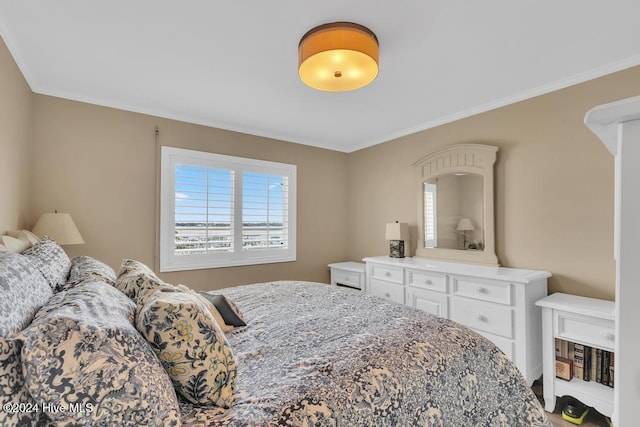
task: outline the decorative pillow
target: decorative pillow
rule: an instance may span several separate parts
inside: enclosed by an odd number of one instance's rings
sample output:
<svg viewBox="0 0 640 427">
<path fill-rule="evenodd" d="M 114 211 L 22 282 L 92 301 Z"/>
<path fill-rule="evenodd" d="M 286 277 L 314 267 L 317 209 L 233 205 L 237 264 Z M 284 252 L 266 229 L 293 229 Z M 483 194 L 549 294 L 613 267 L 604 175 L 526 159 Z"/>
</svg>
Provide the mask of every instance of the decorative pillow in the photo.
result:
<svg viewBox="0 0 640 427">
<path fill-rule="evenodd" d="M 199 293 L 208 300 L 212 304 L 213 304 L 222 317 L 226 325 L 236 327 L 246 326 L 246 323 L 240 311 L 234 302 L 229 298 L 223 295 L 216 295 L 205 292 Z"/>
<path fill-rule="evenodd" d="M 20 253 L 24 251 L 32 246 L 30 242 L 26 240 L 22 240 L 17 238 L 6 235 L 2 235 L 4 236 L 0 236 L 0 240 L 4 246 L 10 250 L 10 251 Z"/>
<path fill-rule="evenodd" d="M 159 279 L 149 267 L 138 261 L 126 259 L 122 262 L 120 272 L 116 280 L 115 287 L 127 295 L 139 306 L 144 305 L 148 297 L 158 290 L 166 291 L 180 291 L 196 295 L 207 307 L 220 327 L 225 332 L 230 331 L 234 327 L 226 325 L 223 318 L 214 306 L 203 297 L 191 289 L 183 285 L 174 285 L 168 284 Z"/>
<path fill-rule="evenodd" d="M 144 264 L 136 260 L 124 259 L 121 264 L 120 270 L 116 279 L 115 287 L 133 300 L 137 302 L 138 295 L 145 290 L 154 287 L 160 287 L 164 282 L 156 276 L 152 269 L 151 269 Z M 141 282 L 145 280 L 144 284 Z"/>
<path fill-rule="evenodd" d="M 212 404 L 227 408 L 233 404 L 234 399 L 233 395 L 236 379 L 236 362 L 225 336 L 204 301 L 196 294 L 184 292 L 164 292 L 158 291 L 148 298 L 147 302 L 138 308 L 136 314 L 136 327 L 149 342 L 170 376 L 177 391 L 188 400 L 197 404 Z"/>
<path fill-rule="evenodd" d="M 31 414 L 19 411 L 19 407 L 10 406 L 8 411 L 4 408 L 4 404 L 27 404 L 33 402 L 25 387 L 19 355 L 21 345 L 11 338 L 30 323 L 38 309 L 53 295 L 53 291 L 43 276 L 28 258 L 20 254 L 12 252 L 0 253 L 0 404 L 0 425 L 7 426 L 22 425 L 27 426 L 36 424 L 37 414 Z"/>
<path fill-rule="evenodd" d="M 28 256 L 47 280 L 53 290 L 65 283 L 71 266 L 71 261 L 65 252 L 59 244 L 49 237 L 45 236 L 30 248 L 23 252 L 23 255 Z"/>
<path fill-rule="evenodd" d="M 63 289 L 83 282 L 92 280 L 103 281 L 111 285 L 115 285 L 116 275 L 114 271 L 111 267 L 100 261 L 88 256 L 79 256 L 71 259 L 71 265 L 67 282 L 63 285 Z"/>
<path fill-rule="evenodd" d="M 179 426 L 179 412 L 177 398 L 169 378 L 150 347 L 130 322 L 134 313 L 135 304 L 110 285 L 99 282 L 86 282 L 56 295 L 42 310 L 30 326 L 15 337 L 22 343 L 21 357 L 24 376 L 29 393 L 39 405 L 55 403 L 66 411 L 46 413 L 56 424 L 93 425 L 126 425 Z"/>
<path fill-rule="evenodd" d="M 23 230 L 19 230 L 9 231 L 8 230 L 6 234 L 12 237 L 28 241 L 32 246 L 40 240 L 35 234 L 28 230 L 24 229 Z"/>
<path fill-rule="evenodd" d="M 11 252 L 0 253 L 0 337 L 9 338 L 29 324 L 38 310 L 53 294 L 52 290 L 44 277 L 29 258 L 23 255 Z"/>
</svg>

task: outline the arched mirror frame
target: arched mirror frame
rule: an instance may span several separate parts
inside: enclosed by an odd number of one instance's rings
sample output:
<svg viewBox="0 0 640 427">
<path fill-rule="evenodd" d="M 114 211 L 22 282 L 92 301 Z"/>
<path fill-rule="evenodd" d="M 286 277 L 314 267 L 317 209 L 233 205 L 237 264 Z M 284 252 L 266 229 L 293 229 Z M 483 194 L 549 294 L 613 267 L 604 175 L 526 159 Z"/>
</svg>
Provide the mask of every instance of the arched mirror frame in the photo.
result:
<svg viewBox="0 0 640 427">
<path fill-rule="evenodd" d="M 497 266 L 499 265 L 495 250 L 494 203 L 494 167 L 498 147 L 480 144 L 457 144 L 429 155 L 413 164 L 417 172 L 418 204 L 418 243 L 415 256 L 454 261 Z M 429 180 L 450 173 L 467 173 L 481 175 L 483 179 L 484 250 L 480 251 L 433 248 L 425 248 L 424 243 L 424 183 Z"/>
</svg>

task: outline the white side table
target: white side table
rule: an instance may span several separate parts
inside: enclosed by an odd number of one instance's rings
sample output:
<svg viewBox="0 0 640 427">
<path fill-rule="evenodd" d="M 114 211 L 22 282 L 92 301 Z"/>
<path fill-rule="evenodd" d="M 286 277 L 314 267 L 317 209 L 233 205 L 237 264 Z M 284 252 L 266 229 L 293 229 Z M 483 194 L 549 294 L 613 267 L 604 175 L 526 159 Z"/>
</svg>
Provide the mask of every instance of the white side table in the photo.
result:
<svg viewBox="0 0 640 427">
<path fill-rule="evenodd" d="M 343 286 L 363 290 L 365 281 L 365 264 L 357 262 L 343 262 L 330 264 L 328 266 L 331 270 L 331 284 L 335 286 Z"/>
<path fill-rule="evenodd" d="M 579 400 L 586 405 L 595 407 L 598 411 L 607 416 L 612 416 L 614 407 L 614 389 L 594 381 L 586 381 L 576 378 L 566 381 L 555 377 L 555 338 L 580 344 L 613 352 L 615 343 L 614 302 L 560 293 L 555 293 L 535 302 L 542 310 L 543 344 L 543 383 L 545 406 L 545 410 L 549 412 L 554 411 L 557 396 L 569 395 Z"/>
</svg>

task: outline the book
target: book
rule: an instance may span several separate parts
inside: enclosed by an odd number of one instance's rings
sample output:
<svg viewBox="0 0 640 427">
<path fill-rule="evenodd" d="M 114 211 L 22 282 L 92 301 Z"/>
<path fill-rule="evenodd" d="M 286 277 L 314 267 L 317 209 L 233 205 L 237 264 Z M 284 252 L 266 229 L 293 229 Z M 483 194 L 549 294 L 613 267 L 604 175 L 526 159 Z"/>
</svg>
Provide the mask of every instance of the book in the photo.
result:
<svg viewBox="0 0 640 427">
<path fill-rule="evenodd" d="M 608 386 L 613 388 L 614 386 L 614 368 L 615 364 L 614 361 L 614 357 L 615 353 L 611 352 L 610 355 L 609 374 L 609 381 Z"/>
<path fill-rule="evenodd" d="M 561 357 L 561 346 L 560 341 L 562 341 L 558 338 L 555 338 L 555 356 L 557 357 Z"/>
<path fill-rule="evenodd" d="M 568 358 L 569 354 L 569 342 L 564 340 L 560 340 L 560 357 L 564 358 Z"/>
<path fill-rule="evenodd" d="M 591 368 L 592 362 L 591 364 L 592 356 L 592 348 L 589 346 L 584 346 L 584 371 L 583 380 L 586 381 L 590 381 L 591 379 Z"/>
<path fill-rule="evenodd" d="M 569 360 L 574 360 L 574 353 L 575 343 L 571 342 L 568 342 L 568 353 L 567 358 L 571 359 Z"/>
<path fill-rule="evenodd" d="M 591 350 L 591 355 L 590 376 L 590 380 L 592 381 L 596 381 L 596 377 L 597 369 L 596 370 L 597 364 L 597 349 L 593 348 Z"/>
<path fill-rule="evenodd" d="M 573 377 L 573 361 L 567 358 L 561 357 L 556 357 L 555 367 L 556 371 L 556 377 L 565 380 L 570 381 Z"/>
<path fill-rule="evenodd" d="M 575 343 L 573 347 L 574 374 L 574 377 L 581 379 L 585 378 L 584 377 L 584 345 Z"/>
<path fill-rule="evenodd" d="M 609 372 L 610 356 L 610 352 L 608 351 L 602 350 L 602 365 L 601 372 L 602 370 L 601 379 L 602 384 L 607 385 L 608 385 L 609 381 Z"/>
<path fill-rule="evenodd" d="M 596 368 L 595 381 L 599 383 L 603 382 L 602 381 L 602 350 L 598 348 L 596 350 L 596 364 L 595 362 Z"/>
</svg>

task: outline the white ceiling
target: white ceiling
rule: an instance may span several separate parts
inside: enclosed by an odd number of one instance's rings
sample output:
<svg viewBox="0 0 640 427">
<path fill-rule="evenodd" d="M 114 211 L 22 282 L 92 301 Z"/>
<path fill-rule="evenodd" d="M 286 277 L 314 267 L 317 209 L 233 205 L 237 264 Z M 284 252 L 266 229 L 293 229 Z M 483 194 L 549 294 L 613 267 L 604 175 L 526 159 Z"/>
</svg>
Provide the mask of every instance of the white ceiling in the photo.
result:
<svg viewBox="0 0 640 427">
<path fill-rule="evenodd" d="M 0 32 L 34 92 L 347 152 L 352 151 L 632 66 L 640 63 L 640 0 L 422 0 L 400 1 L 354 0 L 347 1 L 263 0 L 103 0 L 0 0 Z M 297 77 L 297 45 L 302 35 L 316 25 L 337 21 L 357 22 L 375 31 L 380 43 L 380 71 L 377 80 L 363 89 L 342 93 L 323 93 L 305 86 Z"/>
</svg>

